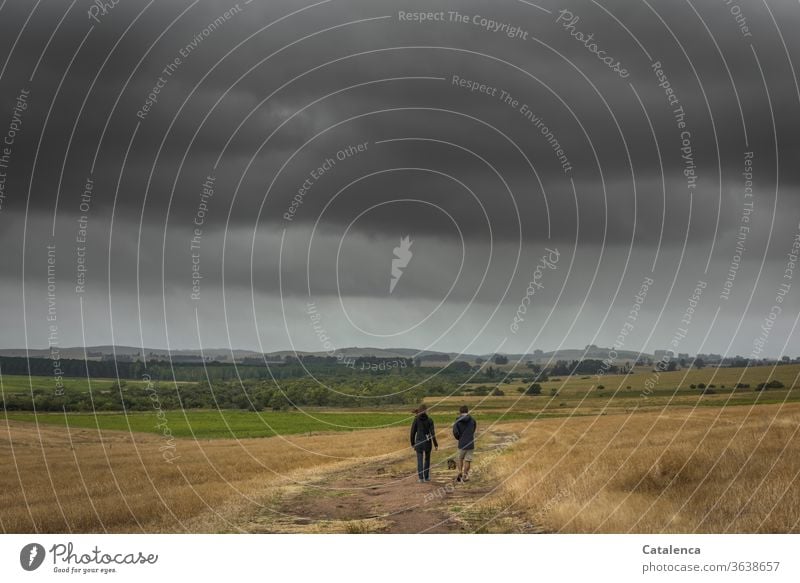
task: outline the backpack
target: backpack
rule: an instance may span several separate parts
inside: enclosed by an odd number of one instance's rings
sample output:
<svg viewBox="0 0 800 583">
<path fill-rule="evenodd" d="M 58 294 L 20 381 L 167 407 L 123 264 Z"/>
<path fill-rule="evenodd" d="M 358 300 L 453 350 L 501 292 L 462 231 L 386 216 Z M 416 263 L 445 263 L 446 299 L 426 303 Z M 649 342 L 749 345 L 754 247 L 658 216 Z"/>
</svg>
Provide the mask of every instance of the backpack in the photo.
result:
<svg viewBox="0 0 800 583">
<path fill-rule="evenodd" d="M 423 444 L 427 442 L 431 441 L 431 420 L 428 417 L 424 418 L 417 418 L 417 428 L 415 438 L 415 444 Z"/>
</svg>

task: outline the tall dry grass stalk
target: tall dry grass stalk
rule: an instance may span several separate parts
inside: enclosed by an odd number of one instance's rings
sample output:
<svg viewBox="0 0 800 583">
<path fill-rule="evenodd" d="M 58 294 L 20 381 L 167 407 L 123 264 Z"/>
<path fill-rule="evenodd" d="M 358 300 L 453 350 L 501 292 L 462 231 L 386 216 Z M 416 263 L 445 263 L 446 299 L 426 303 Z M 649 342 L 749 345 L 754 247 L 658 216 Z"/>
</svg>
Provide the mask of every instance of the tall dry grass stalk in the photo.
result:
<svg viewBox="0 0 800 583">
<path fill-rule="evenodd" d="M 493 508 L 508 508 L 548 531 L 579 533 L 603 532 L 680 533 L 705 532 L 800 532 L 800 404 L 750 406 L 691 410 L 668 409 L 661 417 L 657 413 L 541 420 L 524 432 L 522 440 L 492 464 L 492 478 L 499 483 L 499 497 L 490 502 Z"/>
<path fill-rule="evenodd" d="M 239 440 L 176 440 L 175 462 L 169 464 L 161 453 L 164 443 L 158 436 L 106 431 L 74 430 L 16 422 L 0 421 L 0 530 L 8 532 L 212 532 L 235 530 L 235 517 L 269 507 L 271 488 L 302 480 L 317 471 L 394 451 L 406 444 L 406 429 L 385 429 L 321 435 Z"/>
</svg>

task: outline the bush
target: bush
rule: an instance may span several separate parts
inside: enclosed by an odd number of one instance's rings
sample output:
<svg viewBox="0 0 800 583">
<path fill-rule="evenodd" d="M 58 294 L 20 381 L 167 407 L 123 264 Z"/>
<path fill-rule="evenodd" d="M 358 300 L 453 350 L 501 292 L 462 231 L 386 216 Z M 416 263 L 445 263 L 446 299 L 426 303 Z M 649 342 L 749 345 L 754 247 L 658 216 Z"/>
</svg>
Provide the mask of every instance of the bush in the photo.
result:
<svg viewBox="0 0 800 583">
<path fill-rule="evenodd" d="M 690 389 L 696 389 L 697 387 L 697 385 L 695 384 L 690 384 Z"/>
<path fill-rule="evenodd" d="M 540 395 L 542 391 L 541 385 L 538 383 L 532 383 L 527 389 L 525 392 L 526 395 L 534 396 L 535 395 Z"/>
<path fill-rule="evenodd" d="M 706 384 L 704 383 L 699 383 L 697 386 L 698 389 L 704 389 L 706 388 Z"/>
<path fill-rule="evenodd" d="M 773 380 L 765 383 L 759 383 L 755 390 L 760 391 L 764 389 L 780 388 L 784 388 L 785 386 L 783 383 L 777 380 Z"/>
<path fill-rule="evenodd" d="M 524 393 L 526 391 L 525 387 L 518 387 L 517 390 L 520 393 Z"/>
<path fill-rule="evenodd" d="M 551 395 L 556 396 L 560 395 L 559 394 L 559 390 L 556 388 L 554 387 L 550 389 L 550 391 Z"/>
<path fill-rule="evenodd" d="M 597 388 L 597 390 L 603 390 L 605 389 L 604 385 L 598 385 Z"/>
<path fill-rule="evenodd" d="M 492 393 L 493 396 L 503 396 L 506 394 L 499 388 L 495 388 Z"/>
</svg>

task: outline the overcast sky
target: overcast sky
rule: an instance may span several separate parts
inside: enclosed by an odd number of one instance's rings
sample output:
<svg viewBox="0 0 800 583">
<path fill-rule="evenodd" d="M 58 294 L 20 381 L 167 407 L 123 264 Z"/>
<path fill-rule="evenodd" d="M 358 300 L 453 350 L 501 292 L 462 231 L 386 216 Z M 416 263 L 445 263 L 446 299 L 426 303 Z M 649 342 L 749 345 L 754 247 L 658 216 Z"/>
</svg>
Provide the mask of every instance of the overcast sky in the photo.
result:
<svg viewBox="0 0 800 583">
<path fill-rule="evenodd" d="M 153 2 L 123 0 L 104 14 L 87 1 L 34 3 L 10 0 L 0 5 L 0 187 L 0 347 L 45 347 L 50 334 L 62 346 L 111 343 L 182 349 L 195 347 L 319 350 L 352 346 L 403 347 L 474 353 L 611 345 L 624 329 L 622 348 L 649 352 L 666 347 L 682 327 L 675 351 L 799 356 L 800 271 L 786 271 L 800 220 L 800 93 L 794 65 L 800 63 L 800 7 L 795 1 L 723 2 L 718 0 L 562 2 L 485 1 Z M 412 21 L 420 10 L 442 20 Z M 54 267 L 48 297 L 48 256 Z M 689 301 L 701 281 L 700 301 Z M 690 306 L 691 324 L 680 324 Z"/>
</svg>

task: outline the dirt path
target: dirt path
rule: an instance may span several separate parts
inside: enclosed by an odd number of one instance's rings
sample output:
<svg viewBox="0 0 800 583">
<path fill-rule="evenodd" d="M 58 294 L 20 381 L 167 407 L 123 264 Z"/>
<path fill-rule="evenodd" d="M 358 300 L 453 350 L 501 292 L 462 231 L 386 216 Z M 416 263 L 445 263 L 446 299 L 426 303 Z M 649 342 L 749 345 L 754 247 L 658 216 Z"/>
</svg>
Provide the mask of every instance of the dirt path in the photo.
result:
<svg viewBox="0 0 800 583">
<path fill-rule="evenodd" d="M 269 505 L 241 524 L 241 530 L 254 533 L 373 533 L 449 533 L 484 532 L 537 532 L 536 528 L 505 512 L 499 517 L 491 505 L 494 484 L 480 459 L 490 460 L 510 444 L 510 435 L 494 429 L 482 438 L 473 469 L 473 476 L 468 483 L 455 483 L 456 470 L 447 470 L 447 459 L 454 453 L 452 449 L 435 452 L 432 459 L 431 483 L 417 482 L 415 455 L 411 449 L 319 474 L 302 485 L 285 486 L 275 495 Z"/>
</svg>

